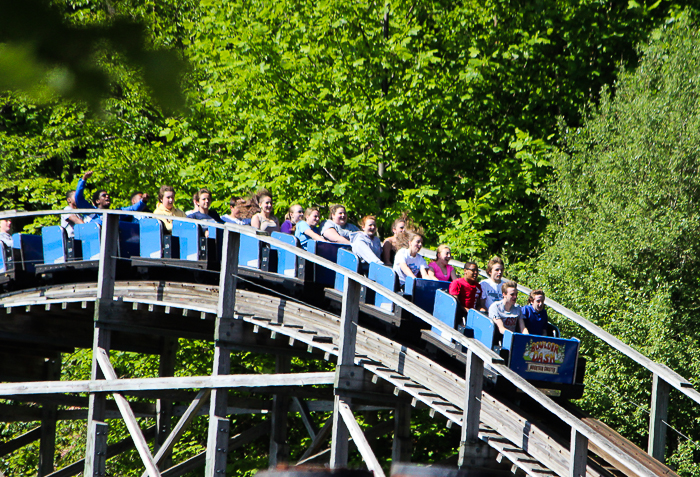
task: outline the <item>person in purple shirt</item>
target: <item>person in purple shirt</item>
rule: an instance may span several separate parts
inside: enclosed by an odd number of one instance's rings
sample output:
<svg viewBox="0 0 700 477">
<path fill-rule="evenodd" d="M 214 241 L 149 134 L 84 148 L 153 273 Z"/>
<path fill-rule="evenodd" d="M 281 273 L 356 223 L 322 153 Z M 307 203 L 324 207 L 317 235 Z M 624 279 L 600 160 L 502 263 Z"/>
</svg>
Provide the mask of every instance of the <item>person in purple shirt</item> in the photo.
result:
<svg viewBox="0 0 700 477">
<path fill-rule="evenodd" d="M 93 175 L 93 171 L 86 171 L 79 181 L 75 193 L 75 203 L 78 209 L 109 209 L 111 204 L 111 199 L 109 193 L 105 190 L 100 189 L 95 192 L 92 197 L 93 203 L 91 203 L 85 199 L 84 192 L 88 179 Z M 132 211 L 143 211 L 146 207 L 146 202 L 148 198 L 148 194 L 143 194 L 141 200 L 135 204 L 127 207 L 123 207 L 119 210 Z M 96 213 L 87 216 L 88 221 L 92 221 L 101 225 L 102 221 L 102 214 Z"/>
<path fill-rule="evenodd" d="M 528 304 L 522 308 L 522 314 L 526 327 L 530 334 L 539 335 L 545 335 L 548 322 L 548 315 L 545 306 L 545 295 L 543 290 L 532 290 L 528 298 Z"/>
<path fill-rule="evenodd" d="M 304 216 L 304 210 L 302 206 L 298 204 L 293 204 L 289 209 L 285 217 L 285 222 L 281 225 L 280 230 L 282 233 L 293 234 L 295 233 L 295 228 L 299 221 L 301 221 Z"/>
</svg>

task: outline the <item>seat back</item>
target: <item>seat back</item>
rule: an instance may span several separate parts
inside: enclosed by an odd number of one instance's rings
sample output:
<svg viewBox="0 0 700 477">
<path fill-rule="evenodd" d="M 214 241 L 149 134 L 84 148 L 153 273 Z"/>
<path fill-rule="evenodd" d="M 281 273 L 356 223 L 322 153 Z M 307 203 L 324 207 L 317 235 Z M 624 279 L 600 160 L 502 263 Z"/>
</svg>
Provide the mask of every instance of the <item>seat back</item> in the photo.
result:
<svg viewBox="0 0 700 477">
<path fill-rule="evenodd" d="M 458 305 L 456 298 L 450 295 L 443 289 L 439 289 L 434 293 L 433 316 L 452 329 L 454 329 L 457 315 Z M 436 327 L 432 327 L 432 331 L 440 336 L 443 336 L 442 332 Z"/>
<path fill-rule="evenodd" d="M 74 239 L 81 242 L 82 256 L 83 260 L 98 260 L 100 253 L 100 227 L 95 221 L 82 224 L 76 224 L 74 227 Z"/>
<path fill-rule="evenodd" d="M 368 278 L 396 293 L 397 289 L 398 291 L 399 283 L 398 278 L 392 268 L 376 263 L 370 263 Z M 374 300 L 374 305 L 387 311 L 393 314 L 394 308 L 393 302 L 381 294 L 375 293 Z"/>
<path fill-rule="evenodd" d="M 133 256 L 139 256 L 140 250 L 140 232 L 139 221 L 128 222 L 126 221 L 119 221 L 119 255 L 123 258 L 129 258 Z"/>
<path fill-rule="evenodd" d="M 36 273 L 35 265 L 38 264 L 43 263 L 43 252 L 41 236 L 28 234 L 16 233 L 12 235 L 13 241 L 13 253 L 17 254 L 20 263 L 18 265 L 23 270 L 32 274 Z"/>
<path fill-rule="evenodd" d="M 65 263 L 69 260 L 68 256 L 67 245 L 68 238 L 65 230 L 59 226 L 46 226 L 42 228 L 41 233 L 42 245 L 44 264 L 56 264 Z"/>
<path fill-rule="evenodd" d="M 262 244 L 257 238 L 242 234 L 240 235 L 239 256 L 239 265 L 253 268 L 260 269 L 261 265 L 261 260 Z"/>
<path fill-rule="evenodd" d="M 0 274 L 2 274 L 14 271 L 14 265 L 12 249 L 11 247 L 7 247 L 4 242 L 0 242 Z"/>
<path fill-rule="evenodd" d="M 338 250 L 343 249 L 351 249 L 350 245 L 330 242 L 321 242 L 319 241 L 315 243 L 316 254 L 319 256 L 327 259 L 334 263 L 337 263 L 337 258 Z M 328 288 L 335 285 L 335 272 L 322 266 L 316 265 L 315 270 L 315 282 Z"/>
<path fill-rule="evenodd" d="M 163 228 L 162 223 L 157 219 L 149 218 L 138 221 L 140 241 L 139 242 L 139 256 L 147 258 L 163 258 Z"/>
<path fill-rule="evenodd" d="M 337 255 L 337 264 L 354 272 L 359 272 L 360 261 L 359 257 L 350 250 L 344 249 L 339 249 Z M 344 292 L 344 279 L 345 275 L 339 273 L 335 273 L 334 288 L 340 292 Z"/>
<path fill-rule="evenodd" d="M 449 282 L 443 281 L 430 280 L 419 278 L 407 277 L 405 282 L 404 291 L 404 295 L 411 298 L 412 302 L 432 315 L 435 302 L 436 292 L 439 290 L 445 290 L 449 288 Z"/>
<path fill-rule="evenodd" d="M 474 309 L 469 309 L 467 317 L 467 328 L 473 330 L 474 338 L 490 349 L 492 349 L 494 344 L 494 337 L 497 329 L 496 326 L 491 319 Z"/>
<path fill-rule="evenodd" d="M 178 258 L 182 260 L 195 261 L 206 258 L 206 240 L 204 240 L 204 235 L 199 225 L 193 223 L 178 221 L 173 221 L 172 236 L 179 238 L 179 256 L 174 258 Z"/>
<path fill-rule="evenodd" d="M 271 248 L 277 252 L 277 273 L 283 275 L 290 277 L 297 277 L 297 272 L 298 258 L 295 254 L 283 250 L 273 246 Z M 295 247 L 299 247 L 300 245 L 298 238 L 292 235 L 279 232 L 272 232 L 271 237 L 286 243 Z"/>
</svg>

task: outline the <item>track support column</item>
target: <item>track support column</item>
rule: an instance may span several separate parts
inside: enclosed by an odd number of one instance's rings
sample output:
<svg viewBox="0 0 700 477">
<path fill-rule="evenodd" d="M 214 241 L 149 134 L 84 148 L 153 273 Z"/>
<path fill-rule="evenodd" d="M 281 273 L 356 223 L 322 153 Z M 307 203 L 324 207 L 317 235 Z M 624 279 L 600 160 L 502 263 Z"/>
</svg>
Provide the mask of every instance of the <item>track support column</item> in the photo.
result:
<svg viewBox="0 0 700 477">
<path fill-rule="evenodd" d="M 102 219 L 101 241 L 94 320 L 95 324 L 93 342 L 93 348 L 91 380 L 104 379 L 104 375 L 97 360 L 98 351 L 103 350 L 108 354 L 111 346 L 111 332 L 101 327 L 102 321 L 108 318 L 114 308 L 114 285 L 116 273 L 116 264 L 118 248 L 118 236 L 119 216 L 105 213 Z M 105 474 L 107 439 L 109 427 L 105 422 L 106 393 L 91 393 L 89 397 L 85 467 L 84 473 L 85 477 L 97 477 Z"/>
<path fill-rule="evenodd" d="M 54 469 L 54 459 L 56 435 L 57 404 L 46 404 L 42 406 L 41 430 L 39 460 L 39 466 L 38 477 L 42 477 L 51 474 Z M 61 368 L 61 360 L 60 355 L 55 358 L 49 358 L 46 364 L 46 379 L 49 381 L 56 381 L 60 380 Z"/>
<path fill-rule="evenodd" d="M 586 477 L 587 467 L 588 439 L 572 427 L 571 432 L 570 454 L 569 473 L 569 477 Z"/>
<path fill-rule="evenodd" d="M 484 364 L 482 359 L 470 350 L 467 352 L 466 373 L 466 386 L 461 435 L 459 457 L 458 464 L 460 468 L 468 466 L 475 460 L 484 456 L 485 451 L 479 442 L 478 435 L 479 431 Z"/>
<path fill-rule="evenodd" d="M 215 345 L 214 362 L 212 375 L 224 375 L 230 373 L 231 351 L 231 346 L 237 339 L 242 328 L 240 320 L 236 320 L 234 312 L 237 284 L 238 256 L 240 241 L 240 234 L 227 226 L 224 232 L 224 238 L 219 286 L 219 296 L 215 329 Z M 221 477 L 225 475 L 228 449 L 230 425 L 227 413 L 228 397 L 228 389 L 216 389 L 211 392 L 210 402 L 205 477 Z"/>
<path fill-rule="evenodd" d="M 403 462 L 410 462 L 412 451 L 411 424 L 411 412 L 412 406 L 408 403 L 396 405 L 394 412 L 394 436 L 392 450 L 392 463 Z"/>
<path fill-rule="evenodd" d="M 269 467 L 274 468 L 281 464 L 287 463 L 289 459 L 289 446 L 287 442 L 287 430 L 290 399 L 288 395 L 274 393 L 272 407 L 270 440 L 269 463 Z M 276 360 L 275 371 L 277 374 L 284 373 L 289 373 L 291 368 L 291 357 L 287 355 L 277 355 Z"/>
<path fill-rule="evenodd" d="M 156 403 L 156 409 L 157 413 L 156 420 L 156 436 L 154 444 L 154 451 L 157 452 L 169 436 L 172 426 L 172 411 L 173 403 L 168 399 L 158 399 Z M 160 356 L 159 373 L 159 377 L 170 377 L 174 376 L 174 372 L 178 342 L 176 338 L 168 337 L 164 337 L 162 351 Z M 171 467 L 172 461 L 171 455 L 169 454 L 158 466 L 161 471 Z"/>
<path fill-rule="evenodd" d="M 665 461 L 666 431 L 666 426 L 665 421 L 667 420 L 670 388 L 670 385 L 654 373 L 651 398 L 651 407 L 648 444 L 648 453 L 653 457 L 661 462 Z"/>
<path fill-rule="evenodd" d="M 348 460 L 348 442 L 349 432 L 340 412 L 340 407 L 343 402 L 348 405 L 352 404 L 350 398 L 343 395 L 348 391 L 361 389 L 363 384 L 363 377 L 362 368 L 355 366 L 354 361 L 361 285 L 345 275 L 344 284 L 344 291 L 342 302 L 340 332 L 338 347 L 338 359 L 336 369 L 334 408 L 330 464 L 331 468 L 346 467 Z"/>
</svg>

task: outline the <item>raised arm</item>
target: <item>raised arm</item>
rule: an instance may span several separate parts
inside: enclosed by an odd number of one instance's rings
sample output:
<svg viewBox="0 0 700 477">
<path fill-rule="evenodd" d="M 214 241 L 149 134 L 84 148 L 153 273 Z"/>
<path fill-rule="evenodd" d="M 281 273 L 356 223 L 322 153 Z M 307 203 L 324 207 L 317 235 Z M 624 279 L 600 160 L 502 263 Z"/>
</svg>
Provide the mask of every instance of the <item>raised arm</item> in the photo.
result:
<svg viewBox="0 0 700 477">
<path fill-rule="evenodd" d="M 93 174 L 93 171 L 86 171 L 83 175 L 79 181 L 75 193 L 75 200 L 77 208 L 86 209 L 92 209 L 97 208 L 84 198 L 84 190 L 88 180 Z"/>
</svg>

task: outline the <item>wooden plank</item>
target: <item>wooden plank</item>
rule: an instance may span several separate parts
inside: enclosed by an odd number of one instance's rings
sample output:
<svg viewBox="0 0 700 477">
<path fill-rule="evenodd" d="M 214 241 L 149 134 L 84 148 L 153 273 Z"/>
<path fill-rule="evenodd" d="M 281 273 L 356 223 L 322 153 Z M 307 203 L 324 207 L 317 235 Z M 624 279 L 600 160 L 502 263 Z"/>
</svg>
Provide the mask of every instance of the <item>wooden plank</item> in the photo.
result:
<svg viewBox="0 0 700 477">
<path fill-rule="evenodd" d="M 586 417 L 581 419 L 601 434 L 605 435 L 609 439 L 623 452 L 633 456 L 643 462 L 645 466 L 653 471 L 655 475 L 661 475 L 669 477 L 678 477 L 674 471 L 664 464 L 655 459 L 643 450 L 625 438 L 616 431 L 602 422 L 592 418 Z M 596 446 L 593 442 L 589 442 L 589 447 L 590 451 L 606 460 L 618 470 L 622 474 L 629 476 L 633 476 L 635 474 L 617 463 L 615 459 L 608 455 L 601 449 Z"/>
<path fill-rule="evenodd" d="M 113 397 L 123 417 L 124 422 L 134 442 L 134 444 L 148 473 L 152 477 L 160 477 L 160 472 L 154 460 L 146 441 L 127 400 L 120 393 L 114 393 Z M 116 380 L 117 376 L 110 362 L 106 351 L 99 348 L 96 358 L 105 376 L 105 379 L 109 381 Z"/>
<path fill-rule="evenodd" d="M 663 463 L 665 459 L 666 435 L 666 422 L 668 418 L 668 411 L 670 388 L 669 384 L 661 378 L 656 373 L 653 375 L 652 396 L 649 428 L 648 447 L 648 453 L 653 457 Z"/>
<path fill-rule="evenodd" d="M 386 477 L 380 465 L 359 425 L 355 419 L 351 409 L 345 400 L 340 399 L 338 405 L 338 409 L 351 436 L 369 470 L 373 472 L 375 476 L 382 477 Z"/>
<path fill-rule="evenodd" d="M 168 460 L 167 457 L 171 455 L 174 445 L 179 439 L 203 406 L 209 398 L 211 390 L 205 389 L 199 392 L 195 398 L 190 404 L 172 431 L 167 437 L 162 444 L 154 457 L 155 464 L 160 465 Z M 148 473 L 144 473 L 141 477 L 146 477 Z"/>
<path fill-rule="evenodd" d="M 26 432 L 23 434 L 9 441 L 0 444 L 0 458 L 15 451 L 41 438 L 41 428 L 40 426 Z"/>
<path fill-rule="evenodd" d="M 460 468 L 465 466 L 468 453 L 468 447 L 473 446 L 477 443 L 480 425 L 481 415 L 481 400 L 483 385 L 483 379 L 484 365 L 483 360 L 470 350 L 467 352 L 466 371 L 466 383 L 465 398 L 463 407 L 461 437 L 458 464 Z"/>
<path fill-rule="evenodd" d="M 571 431 L 570 456 L 569 477 L 586 477 L 588 446 L 588 439 L 574 428 Z"/>
<path fill-rule="evenodd" d="M 250 388 L 273 386 L 301 386 L 333 384 L 335 380 L 335 372 L 314 372 L 310 373 L 292 373 L 280 375 L 273 374 L 257 375 L 253 374 L 237 375 L 154 378 L 132 379 L 119 379 L 107 382 L 103 380 L 47 382 L 47 381 L 27 383 L 0 383 L 0 396 L 43 394 L 83 393 L 107 393 L 137 391 L 150 391 L 211 388 L 216 389 L 241 387 Z"/>
<path fill-rule="evenodd" d="M 119 226 L 119 217 L 115 215 L 104 214 L 103 218 L 101 234 L 101 245 L 100 249 L 95 308 L 95 321 L 108 316 L 113 302 L 116 271 L 116 262 L 118 254 Z"/>
<path fill-rule="evenodd" d="M 255 440 L 269 432 L 269 422 L 267 421 L 232 437 L 228 442 L 227 446 L 230 451 L 234 450 L 247 444 Z M 193 471 L 205 464 L 206 458 L 206 452 L 203 452 L 163 472 L 161 477 L 177 477 Z"/>
</svg>

